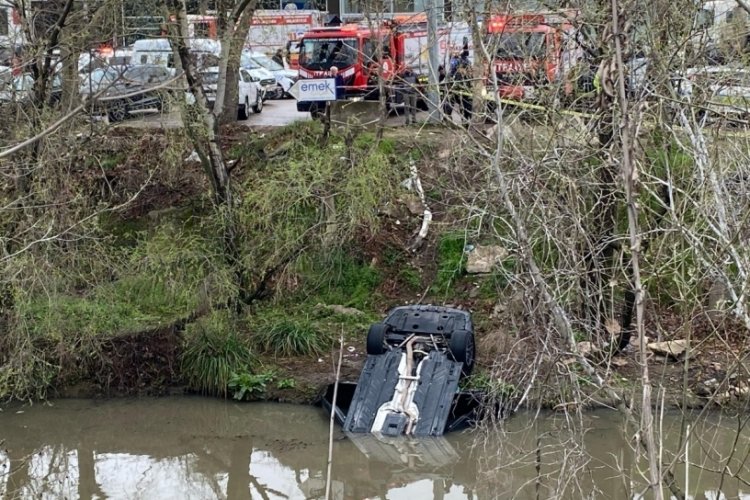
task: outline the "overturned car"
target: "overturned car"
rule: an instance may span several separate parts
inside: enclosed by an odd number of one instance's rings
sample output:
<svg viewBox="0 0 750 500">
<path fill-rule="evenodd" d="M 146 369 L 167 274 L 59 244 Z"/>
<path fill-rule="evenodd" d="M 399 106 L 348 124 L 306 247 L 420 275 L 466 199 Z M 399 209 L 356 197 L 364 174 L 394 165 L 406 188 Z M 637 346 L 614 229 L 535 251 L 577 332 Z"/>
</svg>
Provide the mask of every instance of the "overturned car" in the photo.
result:
<svg viewBox="0 0 750 500">
<path fill-rule="evenodd" d="M 334 386 L 329 387 L 323 401 L 323 407 L 332 412 L 346 433 L 372 433 L 384 436 L 439 436 L 446 432 L 467 427 L 476 421 L 481 402 L 475 393 L 459 391 L 459 380 L 470 374 L 474 366 L 475 348 L 473 325 L 469 313 L 458 309 L 426 305 L 396 307 L 390 311 L 384 321 L 370 326 L 367 338 L 367 358 L 357 384 L 340 384 L 334 401 Z"/>
</svg>

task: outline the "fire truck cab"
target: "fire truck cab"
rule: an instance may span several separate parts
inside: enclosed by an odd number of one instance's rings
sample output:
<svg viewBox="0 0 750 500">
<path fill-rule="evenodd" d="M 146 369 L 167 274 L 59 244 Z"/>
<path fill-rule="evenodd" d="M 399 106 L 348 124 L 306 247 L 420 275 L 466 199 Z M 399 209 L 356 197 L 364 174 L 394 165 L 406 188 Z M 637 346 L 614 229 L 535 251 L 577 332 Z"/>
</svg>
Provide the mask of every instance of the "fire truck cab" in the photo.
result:
<svg viewBox="0 0 750 500">
<path fill-rule="evenodd" d="M 487 25 L 488 45 L 494 53 L 493 66 L 497 78 L 499 95 L 504 98 L 520 100 L 536 100 L 543 88 L 557 87 L 555 90 L 568 96 L 574 92 L 575 87 L 574 68 L 582 61 L 583 53 L 576 31 L 567 14 L 526 14 L 522 15 L 493 15 Z"/>
<path fill-rule="evenodd" d="M 390 78 L 396 71 L 393 55 L 397 53 L 393 36 L 386 30 L 372 30 L 368 27 L 354 24 L 337 27 L 316 28 L 305 33 L 299 43 L 299 74 L 301 79 L 322 78 L 328 77 L 333 66 L 337 67 L 343 80 L 346 97 L 360 96 L 368 99 L 377 97 L 377 87 L 378 71 L 380 67 L 385 78 Z M 309 102 L 297 102 L 298 111 L 312 111 L 321 103 Z M 382 57 L 377 61 L 379 50 Z"/>
<path fill-rule="evenodd" d="M 425 15 L 411 15 L 407 17 L 397 17 L 379 26 L 374 27 L 358 24 L 349 24 L 338 27 L 315 28 L 307 31 L 299 41 L 299 74 L 301 79 L 324 78 L 328 76 L 332 67 L 337 67 L 343 79 L 345 97 L 361 97 L 374 100 L 379 98 L 379 80 L 381 76 L 388 87 L 408 68 L 413 71 L 420 81 L 424 81 L 429 71 L 429 42 Z M 469 41 L 471 33 L 467 23 L 449 23 L 439 26 L 437 35 L 441 64 L 447 64 L 450 51 L 458 52 L 459 48 L 472 52 Z M 324 103 L 312 102 L 297 102 L 298 110 L 316 112 Z M 398 94 L 388 92 L 389 104 L 397 104 Z"/>
</svg>

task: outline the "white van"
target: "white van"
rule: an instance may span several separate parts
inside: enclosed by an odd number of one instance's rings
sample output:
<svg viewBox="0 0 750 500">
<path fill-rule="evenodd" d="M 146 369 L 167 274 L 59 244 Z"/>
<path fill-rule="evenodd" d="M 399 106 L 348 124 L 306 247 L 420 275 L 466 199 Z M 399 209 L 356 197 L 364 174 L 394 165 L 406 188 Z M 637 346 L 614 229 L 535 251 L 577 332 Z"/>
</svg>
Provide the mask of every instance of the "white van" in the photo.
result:
<svg viewBox="0 0 750 500">
<path fill-rule="evenodd" d="M 217 40 L 202 38 L 195 38 L 187 40 L 190 52 L 193 56 L 197 66 L 200 68 L 214 67 L 218 64 L 221 53 L 221 43 Z"/>
<path fill-rule="evenodd" d="M 131 65 L 156 65 L 165 66 L 171 69 L 175 68 L 174 56 L 171 45 L 168 39 L 164 38 L 155 38 L 153 39 L 144 39 L 136 41 L 132 47 Z"/>
</svg>

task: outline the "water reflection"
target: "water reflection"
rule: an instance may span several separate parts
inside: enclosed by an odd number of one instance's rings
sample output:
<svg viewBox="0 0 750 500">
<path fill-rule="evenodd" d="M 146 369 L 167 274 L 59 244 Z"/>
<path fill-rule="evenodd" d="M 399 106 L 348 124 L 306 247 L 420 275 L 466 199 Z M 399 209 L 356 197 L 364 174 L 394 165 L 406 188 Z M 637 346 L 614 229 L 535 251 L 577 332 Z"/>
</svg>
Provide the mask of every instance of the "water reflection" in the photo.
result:
<svg viewBox="0 0 750 500">
<path fill-rule="evenodd" d="M 169 398 L 102 402 L 65 400 L 46 406 L 7 409 L 0 414 L 0 498 L 131 498 L 187 499 L 222 498 L 297 499 L 322 498 L 325 488 L 328 421 L 320 409 L 270 404 L 235 404 L 203 398 Z M 478 433 L 453 434 L 442 439 L 411 441 L 336 434 L 332 490 L 335 499 L 386 498 L 390 499 L 569 498 L 637 498 L 645 483 L 643 464 L 636 459 L 619 429 L 620 421 L 616 414 L 591 414 L 579 434 L 572 432 L 564 419 L 549 415 L 531 423 L 524 415 L 510 420 L 503 432 L 478 439 Z M 745 498 L 749 436 L 744 432 L 735 440 L 736 423 L 716 420 L 696 428 L 690 451 L 691 462 L 697 465 L 688 477 L 689 491 L 699 498 L 729 498 Z M 679 419 L 670 416 L 664 435 L 665 458 L 675 446 Z M 723 477 L 713 471 L 723 464 L 741 477 Z M 684 467 L 677 467 L 677 482 L 684 486 Z"/>
</svg>

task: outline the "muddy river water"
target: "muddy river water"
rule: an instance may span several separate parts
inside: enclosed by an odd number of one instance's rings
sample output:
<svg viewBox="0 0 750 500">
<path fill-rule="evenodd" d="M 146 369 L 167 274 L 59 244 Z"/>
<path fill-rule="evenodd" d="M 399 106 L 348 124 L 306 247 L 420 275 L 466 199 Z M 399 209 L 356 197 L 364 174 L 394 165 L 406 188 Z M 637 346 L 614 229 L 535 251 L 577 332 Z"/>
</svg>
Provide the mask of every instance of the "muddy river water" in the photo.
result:
<svg viewBox="0 0 750 500">
<path fill-rule="evenodd" d="M 295 499 L 324 498 L 329 420 L 320 408 L 277 404 L 240 404 L 206 398 L 176 397 L 172 398 L 100 401 L 84 400 L 58 400 L 49 404 L 3 407 L 0 413 L 0 498 L 208 499 L 212 498 Z M 622 419 L 614 411 L 586 413 L 581 420 L 570 420 L 561 414 L 517 414 L 496 431 L 455 433 L 440 439 L 383 441 L 370 437 L 348 438 L 336 430 L 333 451 L 332 495 L 333 499 L 381 499 L 588 498 L 652 498 L 641 493 L 647 468 L 636 459 L 622 431 Z M 750 431 L 740 430 L 745 421 L 725 415 L 713 414 L 691 424 L 687 470 L 681 455 L 675 472 L 677 483 L 694 498 L 750 498 Z M 681 415 L 667 413 L 660 422 L 662 459 L 671 461 L 680 441 Z"/>
</svg>

